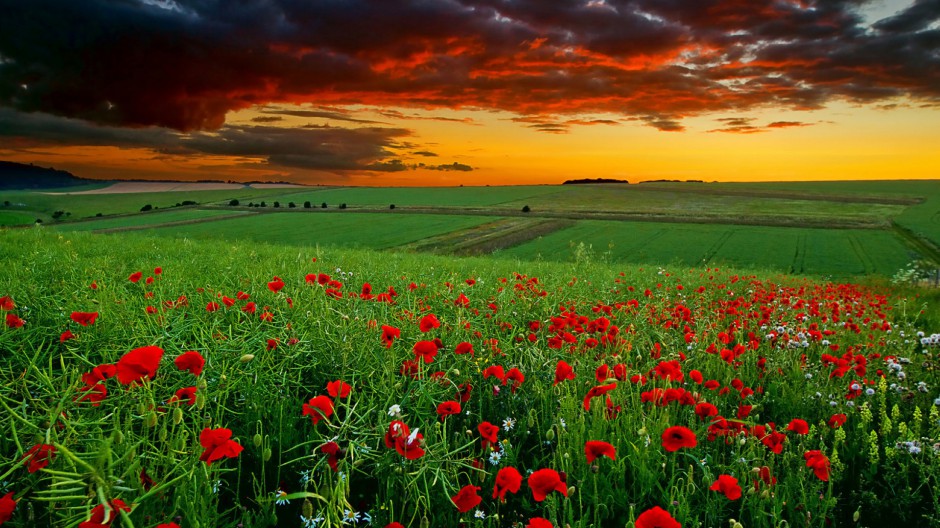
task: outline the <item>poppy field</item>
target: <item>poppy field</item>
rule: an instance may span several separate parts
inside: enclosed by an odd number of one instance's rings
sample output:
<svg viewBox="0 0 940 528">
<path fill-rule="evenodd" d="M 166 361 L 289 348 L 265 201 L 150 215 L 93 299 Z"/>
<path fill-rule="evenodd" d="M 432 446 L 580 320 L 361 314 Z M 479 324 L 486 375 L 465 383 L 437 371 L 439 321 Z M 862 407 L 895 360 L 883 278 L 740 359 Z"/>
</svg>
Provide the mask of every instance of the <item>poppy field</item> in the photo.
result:
<svg viewBox="0 0 940 528">
<path fill-rule="evenodd" d="M 119 235 L 106 237 L 35 229 L 5 232 L 0 238 L 1 402 L 0 524 L 6 526 L 187 528 L 224 526 L 533 527 L 855 526 L 940 526 L 940 381 L 935 367 L 940 345 L 939 312 L 914 290 L 900 291 L 704 267 L 645 267 L 488 260 Z"/>
</svg>

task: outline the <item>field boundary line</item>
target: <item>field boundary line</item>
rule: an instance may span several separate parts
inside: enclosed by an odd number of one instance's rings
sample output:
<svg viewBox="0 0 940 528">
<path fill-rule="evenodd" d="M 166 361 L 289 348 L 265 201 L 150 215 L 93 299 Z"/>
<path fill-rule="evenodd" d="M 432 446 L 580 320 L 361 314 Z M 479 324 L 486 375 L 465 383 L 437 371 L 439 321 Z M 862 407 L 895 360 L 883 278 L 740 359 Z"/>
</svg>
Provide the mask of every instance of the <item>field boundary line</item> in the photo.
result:
<svg viewBox="0 0 940 528">
<path fill-rule="evenodd" d="M 894 232 L 902 241 L 905 245 L 921 254 L 925 258 L 931 261 L 935 265 L 940 266 L 940 249 L 929 240 L 919 236 L 909 229 L 902 226 L 892 220 L 891 227 Z"/>
<path fill-rule="evenodd" d="M 259 213 L 248 213 L 243 212 L 239 213 L 226 215 L 221 215 L 213 217 L 201 218 L 168 222 L 156 224 L 150 224 L 138 226 L 128 226 L 91 230 L 92 233 L 99 234 L 106 234 L 162 228 L 213 222 L 249 216 L 254 216 Z"/>
</svg>

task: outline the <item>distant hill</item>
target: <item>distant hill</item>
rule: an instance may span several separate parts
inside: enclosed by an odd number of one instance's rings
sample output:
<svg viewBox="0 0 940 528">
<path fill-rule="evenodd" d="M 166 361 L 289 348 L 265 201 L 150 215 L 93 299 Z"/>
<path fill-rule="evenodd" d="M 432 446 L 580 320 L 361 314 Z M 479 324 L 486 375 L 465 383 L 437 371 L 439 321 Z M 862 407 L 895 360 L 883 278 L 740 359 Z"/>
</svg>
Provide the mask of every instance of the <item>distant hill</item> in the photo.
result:
<svg viewBox="0 0 940 528">
<path fill-rule="evenodd" d="M 624 180 L 604 178 L 595 178 L 593 179 L 583 179 L 567 180 L 563 182 L 563 185 L 578 184 L 589 184 L 608 183 L 612 183 L 629 184 L 629 180 Z"/>
<path fill-rule="evenodd" d="M 68 172 L 49 168 L 45 168 L 33 165 L 4 161 L 0 161 L 0 189 L 6 190 L 25 189 L 47 189 L 89 184 L 92 180 L 79 178 Z"/>
</svg>

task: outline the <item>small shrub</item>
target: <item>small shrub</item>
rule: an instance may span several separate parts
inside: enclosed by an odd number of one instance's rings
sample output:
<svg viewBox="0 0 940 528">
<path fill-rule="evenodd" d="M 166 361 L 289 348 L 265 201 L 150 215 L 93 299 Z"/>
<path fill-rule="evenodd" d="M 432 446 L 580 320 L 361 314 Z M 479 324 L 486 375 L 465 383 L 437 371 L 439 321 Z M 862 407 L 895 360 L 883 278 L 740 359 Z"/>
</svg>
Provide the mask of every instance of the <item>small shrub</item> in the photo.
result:
<svg viewBox="0 0 940 528">
<path fill-rule="evenodd" d="M 145 204 L 140 210 L 142 212 L 152 211 L 153 207 L 151 204 Z"/>
<path fill-rule="evenodd" d="M 306 209 L 310 209 L 312 205 L 310 201 L 305 201 L 303 205 L 304 208 Z"/>
<path fill-rule="evenodd" d="M 232 199 L 229 203 L 230 206 L 238 206 L 240 203 L 238 199 Z"/>
<path fill-rule="evenodd" d="M 389 208 L 390 210 L 394 210 L 395 208 L 395 204 L 390 204 Z"/>
<path fill-rule="evenodd" d="M 321 204 L 321 208 L 325 209 L 327 208 L 327 204 L 328 203 L 324 202 Z"/>
<path fill-rule="evenodd" d="M 529 206 L 527 205 L 526 205 L 522 208 L 522 212 L 525 213 L 529 213 L 531 210 Z"/>
<path fill-rule="evenodd" d="M 289 202 L 288 207 L 291 208 L 295 208 L 296 206 L 297 205 L 293 202 Z"/>
<path fill-rule="evenodd" d="M 275 201 L 273 204 L 274 207 L 276 208 L 280 208 L 280 204 L 279 201 Z"/>
<path fill-rule="evenodd" d="M 347 207 L 346 203 L 341 203 L 339 207 L 341 209 L 346 209 Z"/>
</svg>

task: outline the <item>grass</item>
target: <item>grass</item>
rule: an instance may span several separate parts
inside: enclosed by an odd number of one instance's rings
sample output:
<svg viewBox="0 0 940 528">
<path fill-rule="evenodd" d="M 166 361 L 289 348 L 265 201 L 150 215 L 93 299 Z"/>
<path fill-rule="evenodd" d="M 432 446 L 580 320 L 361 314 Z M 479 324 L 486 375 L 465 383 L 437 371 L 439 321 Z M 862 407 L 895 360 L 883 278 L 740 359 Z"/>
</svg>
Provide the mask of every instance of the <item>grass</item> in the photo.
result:
<svg viewBox="0 0 940 528">
<path fill-rule="evenodd" d="M 892 291 L 740 270 L 674 265 L 643 269 L 585 259 L 575 268 L 567 263 L 444 257 L 335 248 L 151 237 L 139 233 L 102 236 L 38 229 L 7 231 L 0 239 L 0 305 L 5 324 L 0 324 L 0 406 L 0 478 L 18 502 L 6 527 L 75 527 L 103 503 L 131 505 L 119 525 L 151 528 L 174 520 L 181 526 L 383 526 L 396 520 L 406 526 L 523 526 L 536 516 L 571 528 L 622 527 L 654 507 L 662 508 L 686 527 L 730 525 L 733 518 L 749 528 L 851 526 L 856 512 L 861 526 L 940 526 L 940 428 L 934 346 L 921 344 L 917 331 L 937 332 L 940 315 L 919 290 Z M 500 469 L 517 468 L 522 486 L 502 502 L 491 497 Z M 236 445 L 207 465 L 208 432 L 224 428 Z M 529 473 L 545 468 L 565 481 L 540 501 Z M 688 427 L 696 445 L 668 451 L 662 435 L 672 426 Z M 152 374 L 128 352 L 151 345 L 164 351 Z M 468 486 L 479 486 L 480 503 L 461 513 L 451 499 Z M 600 440 L 613 446 L 615 456 L 586 460 L 585 442 Z M 710 489 L 720 476 L 734 478 L 743 492 L 736 499 Z M 194 374 L 174 362 L 187 350 L 205 358 L 204 369 Z M 428 363 L 413 351 L 418 342 L 439 339 L 443 345 Z M 438 416 L 437 405 L 468 395 L 459 414 Z M 139 382 L 94 373 L 94 367 L 115 364 Z M 497 427 L 495 446 L 480 441 L 484 421 Z M 340 380 L 351 387 L 348 396 L 330 396 L 327 384 Z M 386 437 L 396 419 L 416 434 Z M 725 420 L 700 416 L 699 403 L 710 403 Z M 98 320 L 83 327 L 72 312 L 96 312 Z M 795 418 L 807 421 L 807 435 L 786 429 Z M 398 328 L 400 334 L 385 345 L 382 325 Z M 54 447 L 55 457 L 29 454 L 42 445 Z M 331 406 L 331 412 L 303 412 L 313 403 Z M 196 390 L 192 400 L 172 397 L 187 387 Z M 336 442 L 335 471 L 324 450 Z M 570 379 L 559 376 L 561 361 L 573 367 Z M 475 354 L 457 354 L 461 342 L 471 345 Z M 440 325 L 420 323 L 431 313 Z M 30 472 L 31 461 L 49 463 Z"/>
<path fill-rule="evenodd" d="M 151 233 L 204 240 L 220 238 L 250 242 L 278 243 L 294 245 L 331 245 L 377 249 L 392 248 L 443 233 L 485 223 L 491 219 L 487 217 L 450 215 L 424 215 L 401 213 L 392 214 L 340 212 L 284 212 L 220 220 L 213 222 L 154 229 Z"/>
<path fill-rule="evenodd" d="M 0 226 L 12 226 L 30 224 L 34 223 L 37 217 L 27 212 L 4 210 L 0 210 Z"/>
</svg>

